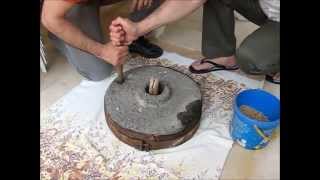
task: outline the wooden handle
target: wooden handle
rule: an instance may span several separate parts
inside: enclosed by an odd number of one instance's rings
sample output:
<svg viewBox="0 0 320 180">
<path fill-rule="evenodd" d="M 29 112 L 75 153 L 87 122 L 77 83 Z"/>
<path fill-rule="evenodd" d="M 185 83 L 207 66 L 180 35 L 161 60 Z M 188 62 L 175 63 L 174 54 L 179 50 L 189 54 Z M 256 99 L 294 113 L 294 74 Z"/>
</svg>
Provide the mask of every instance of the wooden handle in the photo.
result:
<svg viewBox="0 0 320 180">
<path fill-rule="evenodd" d="M 120 65 L 115 67 L 116 69 L 116 71 L 118 75 L 118 83 L 123 83 L 124 81 L 123 69 L 123 65 Z"/>
<path fill-rule="evenodd" d="M 154 95 L 158 95 L 159 93 L 159 79 L 155 78 L 151 77 L 153 78 L 150 78 L 149 85 L 149 94 Z"/>
<path fill-rule="evenodd" d="M 122 84 L 124 81 L 123 66 L 124 65 L 119 65 L 115 67 L 116 69 L 116 71 L 118 75 L 118 83 Z M 121 25 L 117 25 L 119 26 L 123 29 Z M 122 46 L 120 45 L 116 46 L 118 47 Z"/>
</svg>

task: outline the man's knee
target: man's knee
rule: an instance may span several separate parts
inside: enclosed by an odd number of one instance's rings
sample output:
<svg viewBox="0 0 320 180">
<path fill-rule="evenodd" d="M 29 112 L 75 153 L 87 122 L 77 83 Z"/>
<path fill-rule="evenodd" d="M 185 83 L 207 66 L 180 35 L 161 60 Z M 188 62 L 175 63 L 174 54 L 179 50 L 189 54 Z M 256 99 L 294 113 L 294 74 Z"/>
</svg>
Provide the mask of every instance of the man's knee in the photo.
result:
<svg viewBox="0 0 320 180">
<path fill-rule="evenodd" d="M 111 75 L 113 68 L 113 66 L 109 64 L 105 63 L 103 64 L 93 64 L 89 67 L 84 68 L 86 69 L 80 70 L 78 68 L 78 72 L 87 79 L 91 81 L 101 81 L 107 78 Z"/>
<path fill-rule="evenodd" d="M 236 58 L 237 62 L 240 67 L 240 69 L 246 73 L 251 74 L 258 74 L 262 73 L 263 70 L 262 69 L 258 67 L 258 63 L 254 53 L 255 53 L 252 49 L 245 47 L 240 47 L 236 52 Z"/>
<path fill-rule="evenodd" d="M 65 47 L 65 57 L 66 55 L 68 61 L 77 71 L 77 72 L 85 78 L 92 81 L 100 81 L 106 78 L 111 74 L 113 67 L 113 66 L 102 59 L 99 58 L 93 55 L 83 51 L 79 49 L 66 44 Z"/>
<path fill-rule="evenodd" d="M 101 81 L 107 78 L 111 75 L 112 69 L 110 68 L 105 68 L 105 70 L 104 71 L 98 70 L 100 71 L 86 70 L 86 71 L 78 69 L 77 70 L 81 76 L 82 75 L 85 79 L 92 81 Z"/>
<path fill-rule="evenodd" d="M 274 72 L 279 71 L 280 63 L 280 50 L 277 33 L 274 29 L 268 28 L 268 25 L 260 28 L 251 34 L 243 41 L 239 47 L 236 52 L 236 57 L 239 65 L 242 70 L 247 73 L 254 74 L 265 74 Z"/>
<path fill-rule="evenodd" d="M 258 52 L 254 51 L 254 49 L 247 47 L 243 47 L 239 46 L 241 47 L 236 51 L 236 58 L 237 62 L 240 67 L 240 69 L 246 73 L 251 74 L 265 74 L 277 72 L 280 70 L 280 60 L 278 61 L 272 60 L 275 58 L 270 55 L 270 57 L 261 57 Z"/>
</svg>

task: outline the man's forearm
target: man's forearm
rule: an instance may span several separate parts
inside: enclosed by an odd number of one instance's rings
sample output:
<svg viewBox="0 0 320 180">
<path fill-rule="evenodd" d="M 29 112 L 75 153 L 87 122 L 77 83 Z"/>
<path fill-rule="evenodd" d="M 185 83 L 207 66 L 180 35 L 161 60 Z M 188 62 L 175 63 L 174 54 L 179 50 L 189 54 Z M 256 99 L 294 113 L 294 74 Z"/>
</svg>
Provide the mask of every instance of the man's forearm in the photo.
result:
<svg viewBox="0 0 320 180">
<path fill-rule="evenodd" d="M 62 39 L 67 43 L 75 47 L 94 55 L 98 57 L 100 57 L 102 49 L 102 44 L 93 40 L 85 35 L 83 32 L 68 21 L 62 18 L 60 19 L 56 19 L 52 21 L 46 26 L 48 29 L 50 31 L 58 37 Z"/>
<path fill-rule="evenodd" d="M 59 1 L 45 0 L 43 4 L 42 15 L 41 20 L 43 24 L 48 30 L 67 43 L 75 47 L 94 55 L 99 57 L 102 50 L 103 44 L 95 41 L 87 36 L 78 28 L 71 23 L 65 18 L 65 14 L 75 5 L 66 1 Z"/>
<path fill-rule="evenodd" d="M 190 14 L 203 5 L 206 1 L 207 0 L 166 0 L 161 6 L 150 15 L 142 21 L 137 24 L 138 26 L 138 33 L 139 35 L 143 35 L 165 24 L 167 24 L 173 22 L 182 18 Z"/>
</svg>

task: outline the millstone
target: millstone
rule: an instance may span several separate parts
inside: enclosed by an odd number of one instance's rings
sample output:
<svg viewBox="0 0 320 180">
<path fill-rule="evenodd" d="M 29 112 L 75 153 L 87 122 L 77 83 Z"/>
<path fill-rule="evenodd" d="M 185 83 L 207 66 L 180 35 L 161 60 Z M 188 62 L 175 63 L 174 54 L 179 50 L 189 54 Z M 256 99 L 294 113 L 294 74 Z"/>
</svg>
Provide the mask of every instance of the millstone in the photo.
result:
<svg viewBox="0 0 320 180">
<path fill-rule="evenodd" d="M 109 126 L 112 131 L 118 138 L 126 143 L 142 150 L 157 149 L 174 146 L 182 143 L 191 137 L 195 132 L 198 126 L 201 117 L 202 103 L 202 98 L 200 90 L 197 83 L 184 74 L 172 69 L 160 66 L 145 66 L 129 70 L 124 75 L 124 81 L 121 85 L 115 81 L 112 82 L 107 91 L 105 97 L 105 108 L 106 118 Z M 155 95 L 149 92 L 150 84 L 152 80 L 156 80 L 158 88 Z M 143 147 L 147 144 L 148 148 L 143 148 L 137 145 L 140 141 Z"/>
</svg>

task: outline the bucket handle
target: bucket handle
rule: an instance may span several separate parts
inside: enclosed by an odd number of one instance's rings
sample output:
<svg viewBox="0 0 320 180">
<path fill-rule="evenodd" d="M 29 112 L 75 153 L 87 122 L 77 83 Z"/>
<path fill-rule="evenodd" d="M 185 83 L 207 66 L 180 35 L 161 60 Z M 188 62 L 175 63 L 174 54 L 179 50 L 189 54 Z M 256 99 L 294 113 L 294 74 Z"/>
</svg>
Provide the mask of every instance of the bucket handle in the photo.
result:
<svg viewBox="0 0 320 180">
<path fill-rule="evenodd" d="M 263 131 L 255 125 L 254 126 L 254 127 L 257 133 L 262 137 L 265 142 L 271 141 L 270 140 L 271 138 L 265 135 Z"/>
</svg>

